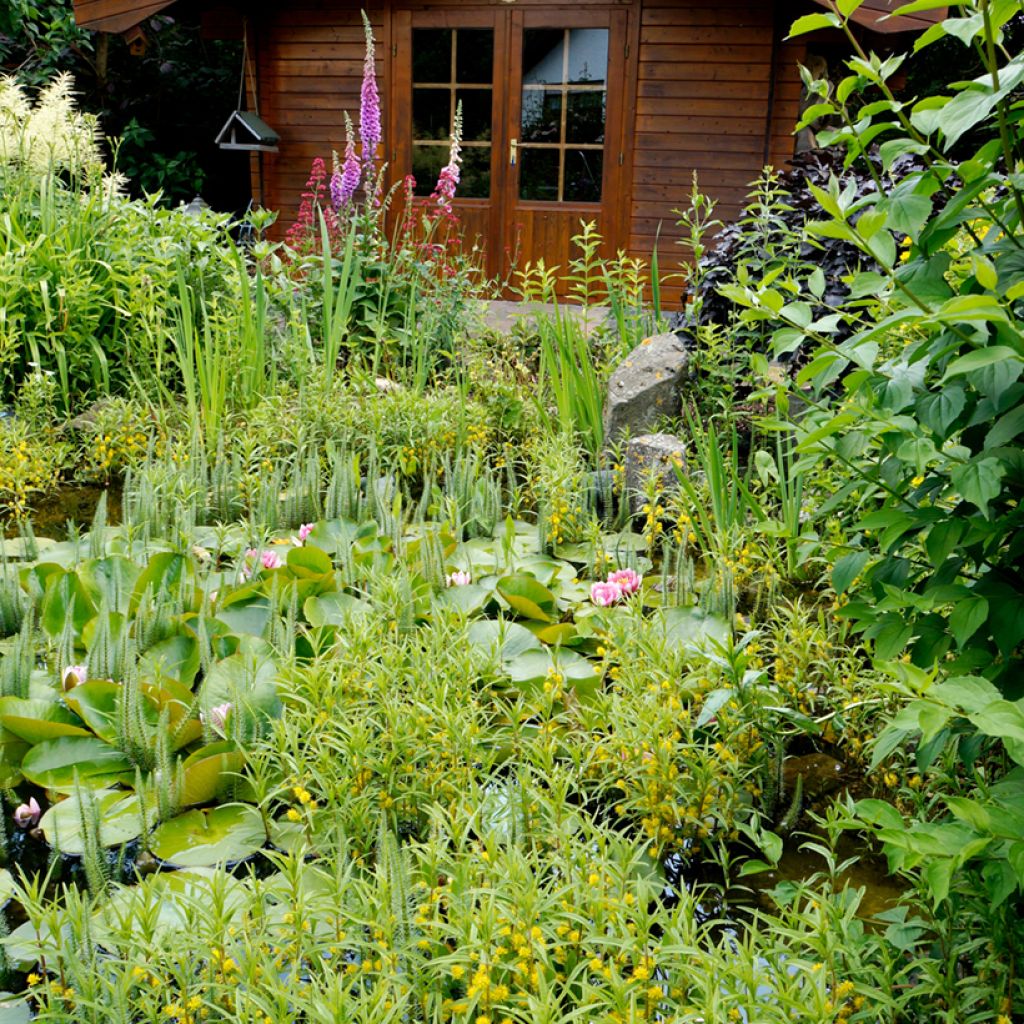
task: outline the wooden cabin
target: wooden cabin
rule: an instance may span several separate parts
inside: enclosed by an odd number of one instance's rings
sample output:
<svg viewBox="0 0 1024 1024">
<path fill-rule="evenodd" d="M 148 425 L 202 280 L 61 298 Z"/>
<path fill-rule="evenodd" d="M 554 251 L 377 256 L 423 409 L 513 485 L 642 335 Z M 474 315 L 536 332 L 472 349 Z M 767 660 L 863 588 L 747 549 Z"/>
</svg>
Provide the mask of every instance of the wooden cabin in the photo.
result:
<svg viewBox="0 0 1024 1024">
<path fill-rule="evenodd" d="M 811 0 L 627 0 L 402 0 L 251 2 L 181 0 L 198 7 L 210 34 L 245 36 L 248 105 L 280 137 L 276 151 L 252 154 L 252 196 L 264 207 L 280 210 L 279 233 L 293 220 L 314 158 L 344 146 L 344 111 L 357 122 L 364 50 L 360 5 L 368 11 L 377 43 L 377 72 L 384 113 L 384 153 L 390 186 L 412 172 L 422 192 L 429 193 L 446 158 L 454 111 L 461 102 L 464 122 L 462 180 L 455 205 L 466 236 L 480 241 L 492 274 L 504 272 L 512 259 L 565 266 L 581 219 L 597 221 L 610 253 L 620 249 L 648 260 L 657 243 L 662 270 L 681 261 L 676 209 L 686 206 L 695 171 L 701 188 L 720 202 L 716 215 L 724 220 L 738 213 L 749 185 L 767 163 L 782 167 L 793 153 L 802 89 L 798 68 L 809 43 L 784 39 L 793 18 L 816 8 Z M 106 32 L 137 33 L 151 15 L 171 7 L 175 0 L 74 0 L 78 24 Z M 866 0 L 854 16 L 871 36 L 921 28 L 941 12 L 889 17 L 902 0 Z"/>
</svg>

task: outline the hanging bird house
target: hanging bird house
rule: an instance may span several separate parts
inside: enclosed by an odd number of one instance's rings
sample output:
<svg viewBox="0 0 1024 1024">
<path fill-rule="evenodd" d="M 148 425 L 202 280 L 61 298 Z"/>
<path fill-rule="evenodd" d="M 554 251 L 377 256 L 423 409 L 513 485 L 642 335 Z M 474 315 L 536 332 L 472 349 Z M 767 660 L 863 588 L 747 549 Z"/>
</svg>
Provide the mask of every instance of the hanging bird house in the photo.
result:
<svg viewBox="0 0 1024 1024">
<path fill-rule="evenodd" d="M 273 152 L 278 152 L 279 135 L 271 128 L 254 112 L 235 110 L 230 116 L 216 138 L 216 142 L 220 149 L 231 150 Z"/>
</svg>

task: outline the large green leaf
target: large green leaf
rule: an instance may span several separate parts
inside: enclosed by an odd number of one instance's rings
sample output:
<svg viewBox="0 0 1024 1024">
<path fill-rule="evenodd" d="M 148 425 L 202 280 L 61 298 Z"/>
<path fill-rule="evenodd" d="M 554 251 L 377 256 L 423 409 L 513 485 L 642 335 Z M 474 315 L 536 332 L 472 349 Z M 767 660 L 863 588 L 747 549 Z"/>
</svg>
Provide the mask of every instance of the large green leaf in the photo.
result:
<svg viewBox="0 0 1024 1024">
<path fill-rule="evenodd" d="M 323 550 L 311 545 L 307 545 L 300 547 L 292 547 L 287 556 L 287 565 L 297 578 L 319 578 L 333 573 L 333 566 L 330 558 Z"/>
<path fill-rule="evenodd" d="M 534 650 L 542 650 L 542 644 L 532 633 L 517 623 L 502 619 L 494 620 L 487 619 L 473 622 L 468 629 L 468 638 L 471 645 L 495 653 L 502 662 L 508 662 L 527 651 Z"/>
<path fill-rule="evenodd" d="M 337 591 L 331 593 L 307 598 L 303 605 L 303 612 L 310 625 L 317 627 L 328 625 L 345 626 L 353 616 L 365 616 L 373 610 L 368 602 L 345 592 Z"/>
<path fill-rule="evenodd" d="M 10 696 L 0 698 L 0 724 L 10 733 L 31 745 L 63 736 L 88 736 L 89 732 L 80 718 L 54 700 L 18 698 Z"/>
<path fill-rule="evenodd" d="M 183 555 L 176 552 L 160 552 L 151 557 L 146 567 L 137 578 L 131 600 L 131 610 L 135 610 L 147 590 L 151 590 L 154 595 L 163 592 L 176 593 L 179 588 L 185 588 L 187 593 L 193 573 L 190 561 Z"/>
<path fill-rule="evenodd" d="M 161 681 L 170 680 L 188 687 L 192 687 L 200 665 L 199 645 L 193 636 L 180 634 L 165 639 L 148 648 L 140 658 L 140 667 L 144 674 L 152 676 Z"/>
<path fill-rule="evenodd" d="M 100 789 L 82 794 L 75 793 L 51 806 L 42 817 L 40 825 L 48 842 L 63 853 L 79 855 L 85 852 L 86 842 L 82 827 L 83 815 L 88 822 L 93 808 L 98 815 L 100 843 L 104 846 L 118 846 L 136 838 L 144 831 L 138 795 L 120 790 Z"/>
<path fill-rule="evenodd" d="M 96 608 L 87 590 L 75 572 L 60 570 L 49 575 L 46 581 L 46 587 L 41 608 L 41 623 L 46 633 L 53 638 L 59 637 L 64 628 L 67 617 L 71 615 L 76 634 L 80 636 L 85 625 L 96 613 Z"/>
<path fill-rule="evenodd" d="M 730 626 L 722 617 L 705 612 L 696 607 L 671 607 L 661 609 L 655 614 L 662 627 L 664 641 L 669 647 L 699 649 L 710 641 L 725 644 L 730 634 Z"/>
<path fill-rule="evenodd" d="M 185 783 L 180 805 L 187 806 L 211 802 L 227 790 L 244 766 L 246 759 L 233 741 L 221 741 L 204 746 L 192 753 L 181 765 Z"/>
<path fill-rule="evenodd" d="M 134 767 L 125 754 L 99 739 L 91 736 L 73 736 L 48 740 L 34 746 L 25 756 L 22 762 L 22 771 L 26 778 L 45 788 L 69 791 L 74 785 L 76 775 L 83 784 L 94 786 L 119 782 L 131 783 L 134 779 Z"/>
<path fill-rule="evenodd" d="M 97 607 L 105 600 L 107 606 L 110 611 L 125 614 L 129 612 L 131 599 L 135 585 L 142 570 L 129 559 L 120 555 L 114 555 L 99 559 L 92 559 L 82 564 L 77 572 Z"/>
<path fill-rule="evenodd" d="M 150 836 L 150 848 L 155 856 L 166 862 L 182 867 L 202 867 L 242 860 L 261 848 L 268 839 L 261 815 L 256 809 L 248 805 L 232 804 L 209 810 L 192 810 L 159 825 Z"/>
<path fill-rule="evenodd" d="M 91 680 L 74 688 L 66 697 L 66 702 L 99 738 L 108 743 L 114 742 L 117 734 L 117 723 L 118 707 L 123 691 L 120 685 L 108 680 Z M 151 720 L 156 721 L 151 707 L 142 699 L 150 713 Z"/>
<path fill-rule="evenodd" d="M 556 617 L 557 609 L 554 594 L 546 587 L 533 577 L 525 574 L 514 574 L 503 577 L 498 581 L 496 589 L 498 593 L 516 613 L 530 619 L 550 622 Z"/>
</svg>

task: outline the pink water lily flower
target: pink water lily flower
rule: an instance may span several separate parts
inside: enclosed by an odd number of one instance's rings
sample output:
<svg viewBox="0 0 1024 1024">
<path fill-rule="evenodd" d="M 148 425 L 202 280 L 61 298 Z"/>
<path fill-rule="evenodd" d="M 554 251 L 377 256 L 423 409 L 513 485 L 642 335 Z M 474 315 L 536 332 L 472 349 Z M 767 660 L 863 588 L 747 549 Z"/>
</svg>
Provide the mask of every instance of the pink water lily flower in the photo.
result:
<svg viewBox="0 0 1024 1024">
<path fill-rule="evenodd" d="M 13 818 L 16 825 L 22 829 L 28 829 L 35 826 L 38 822 L 41 816 L 41 808 L 33 796 L 29 801 L 18 806 L 13 813 Z"/>
<path fill-rule="evenodd" d="M 279 568 L 285 564 L 277 553 L 269 550 L 262 550 L 250 548 L 245 551 L 244 563 L 241 572 L 241 579 L 246 580 L 250 579 L 256 565 L 268 570 Z"/>
<path fill-rule="evenodd" d="M 607 582 L 618 584 L 621 588 L 624 594 L 628 596 L 638 592 L 642 582 L 642 576 L 632 569 L 621 569 L 609 574 Z"/>
<path fill-rule="evenodd" d="M 84 665 L 71 665 L 64 668 L 61 678 L 63 691 L 69 691 L 86 681 L 88 674 L 88 668 Z"/>
<path fill-rule="evenodd" d="M 303 546 L 305 542 L 313 531 L 315 526 L 315 523 L 306 523 L 299 526 L 298 535 L 291 538 L 291 543 L 295 546 Z"/>
<path fill-rule="evenodd" d="M 225 702 L 210 708 L 208 713 L 200 712 L 200 719 L 204 724 L 208 724 L 210 728 L 224 736 L 228 716 L 232 709 L 232 702 Z"/>
<path fill-rule="evenodd" d="M 591 602 L 600 607 L 607 607 L 617 603 L 623 598 L 624 594 L 622 586 L 616 582 L 606 581 L 592 584 L 590 592 Z"/>
<path fill-rule="evenodd" d="M 446 576 L 446 583 L 448 587 L 456 587 L 469 585 L 472 581 L 471 573 L 461 570 L 457 570 Z"/>
</svg>

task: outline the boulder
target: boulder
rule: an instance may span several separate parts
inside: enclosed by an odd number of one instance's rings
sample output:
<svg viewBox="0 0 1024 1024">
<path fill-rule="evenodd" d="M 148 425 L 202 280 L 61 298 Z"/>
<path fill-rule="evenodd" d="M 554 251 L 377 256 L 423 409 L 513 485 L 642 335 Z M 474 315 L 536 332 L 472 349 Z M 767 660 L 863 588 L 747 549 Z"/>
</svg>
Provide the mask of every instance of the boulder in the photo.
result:
<svg viewBox="0 0 1024 1024">
<path fill-rule="evenodd" d="M 645 503 L 644 490 L 647 481 L 653 473 L 658 477 L 664 490 L 671 490 L 678 486 L 677 467 L 686 470 L 685 447 L 682 439 L 674 435 L 659 433 L 641 435 L 630 439 L 626 446 L 624 464 L 624 482 L 632 513 L 637 514 Z"/>
<path fill-rule="evenodd" d="M 680 411 L 680 391 L 688 372 L 689 354 L 685 342 L 675 333 L 669 332 L 644 339 L 617 367 L 610 378 L 603 417 L 606 443 L 615 442 L 622 434 L 637 435 L 652 431 L 663 417 L 676 417 Z"/>
</svg>

